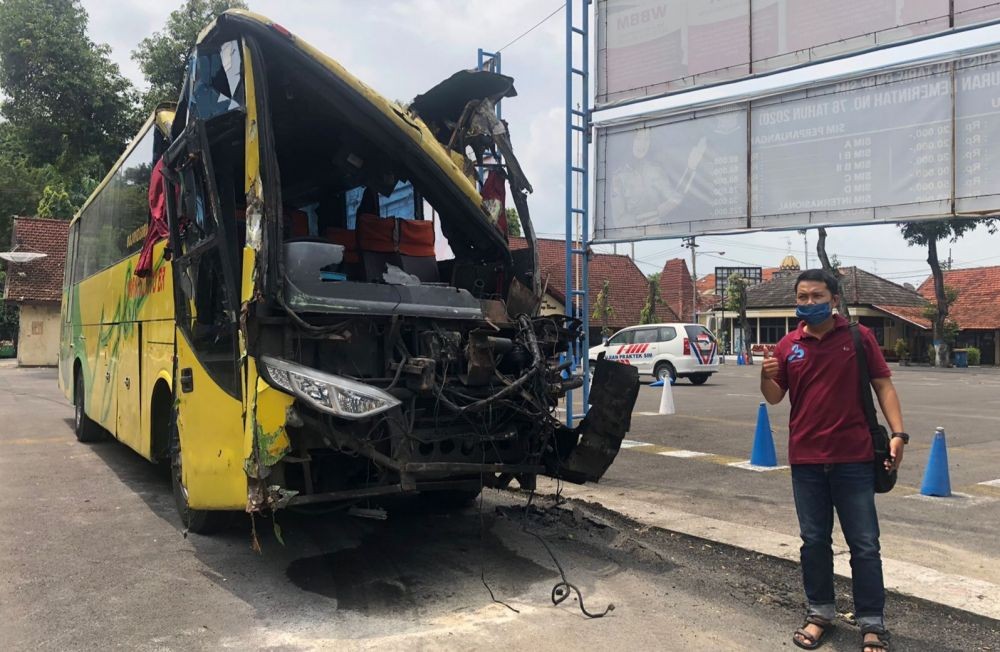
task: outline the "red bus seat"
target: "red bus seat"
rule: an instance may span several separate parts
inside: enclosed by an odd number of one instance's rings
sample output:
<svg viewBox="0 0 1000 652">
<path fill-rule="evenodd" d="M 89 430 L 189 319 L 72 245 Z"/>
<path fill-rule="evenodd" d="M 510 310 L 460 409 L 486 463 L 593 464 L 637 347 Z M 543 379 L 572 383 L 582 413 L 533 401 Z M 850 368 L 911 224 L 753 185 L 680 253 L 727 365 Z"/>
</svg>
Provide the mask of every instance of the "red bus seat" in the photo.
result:
<svg viewBox="0 0 1000 652">
<path fill-rule="evenodd" d="M 380 281 L 386 270 L 386 264 L 392 264 L 426 282 L 439 282 L 439 274 L 434 252 L 434 232 L 433 223 L 428 221 L 406 220 L 392 217 L 382 218 L 372 214 L 359 214 L 357 219 L 358 229 L 358 245 L 365 270 L 366 281 Z"/>
</svg>

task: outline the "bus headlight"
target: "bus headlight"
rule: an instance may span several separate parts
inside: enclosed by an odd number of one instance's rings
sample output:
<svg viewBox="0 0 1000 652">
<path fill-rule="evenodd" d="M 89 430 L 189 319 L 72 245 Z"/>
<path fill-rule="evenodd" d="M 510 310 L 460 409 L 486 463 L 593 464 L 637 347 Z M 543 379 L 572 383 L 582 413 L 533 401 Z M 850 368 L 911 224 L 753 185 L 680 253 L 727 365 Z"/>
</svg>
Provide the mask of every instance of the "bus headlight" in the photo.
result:
<svg viewBox="0 0 1000 652">
<path fill-rule="evenodd" d="M 348 419 L 359 419 L 369 417 L 392 408 L 400 404 L 399 400 L 381 389 L 342 377 L 326 373 L 300 365 L 264 355 L 260 360 L 262 368 L 271 384 L 293 394 L 318 409 Z"/>
</svg>

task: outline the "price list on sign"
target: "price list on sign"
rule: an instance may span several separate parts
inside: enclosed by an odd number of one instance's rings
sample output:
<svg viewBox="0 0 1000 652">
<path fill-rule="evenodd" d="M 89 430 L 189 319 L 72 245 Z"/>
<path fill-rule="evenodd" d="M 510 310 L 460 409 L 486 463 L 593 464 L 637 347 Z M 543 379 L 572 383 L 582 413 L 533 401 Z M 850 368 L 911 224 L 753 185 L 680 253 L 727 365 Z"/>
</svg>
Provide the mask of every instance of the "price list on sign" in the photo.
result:
<svg viewBox="0 0 1000 652">
<path fill-rule="evenodd" d="M 731 155 L 716 156 L 709 167 L 711 186 L 711 214 L 712 218 L 727 217 L 744 214 L 745 210 L 746 194 L 745 188 L 746 180 L 745 155 Z"/>
<path fill-rule="evenodd" d="M 972 199 L 1000 194 L 1000 86 L 1000 56 L 994 54 L 965 60 L 956 66 L 956 197 Z M 983 210 L 973 202 L 966 210 Z M 985 209 L 996 208 L 992 204 Z"/>
<path fill-rule="evenodd" d="M 849 210 L 943 200 L 951 194 L 951 82 L 946 66 L 932 66 L 891 73 L 814 91 L 811 96 L 766 103 L 756 103 L 751 109 L 751 211 L 754 216 Z"/>
</svg>

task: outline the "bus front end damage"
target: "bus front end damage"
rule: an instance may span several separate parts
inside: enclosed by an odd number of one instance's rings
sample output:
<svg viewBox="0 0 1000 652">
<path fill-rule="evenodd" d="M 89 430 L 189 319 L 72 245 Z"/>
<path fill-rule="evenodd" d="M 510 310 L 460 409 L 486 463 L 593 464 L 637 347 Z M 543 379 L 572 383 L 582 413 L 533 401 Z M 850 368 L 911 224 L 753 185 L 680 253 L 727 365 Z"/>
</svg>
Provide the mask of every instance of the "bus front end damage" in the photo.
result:
<svg viewBox="0 0 1000 652">
<path fill-rule="evenodd" d="M 252 273 L 245 273 L 240 332 L 247 351 L 247 380 L 245 440 L 250 512 L 323 502 L 342 502 L 405 493 L 433 493 L 459 499 L 475 497 L 483 487 L 534 486 L 538 474 L 580 483 L 599 480 L 618 453 L 639 390 L 635 369 L 603 360 L 596 365 L 587 416 L 573 429 L 557 418 L 560 402 L 584 381 L 568 374 L 565 359 L 582 337 L 582 323 L 564 315 L 540 313 L 545 286 L 526 197 L 532 188 L 516 159 L 506 123 L 496 117 L 497 102 L 516 95 L 511 77 L 480 71 L 461 71 L 404 106 L 386 100 L 300 40 L 244 12 L 229 12 L 219 21 L 217 41 L 240 33 L 252 58 L 259 133 L 261 171 L 246 194 L 246 246 L 254 251 Z M 515 206 L 524 237 L 509 235 L 506 200 Z M 218 139 L 237 148 L 225 160 L 241 161 L 239 135 Z"/>
<path fill-rule="evenodd" d="M 262 377 L 253 411 L 254 445 L 246 469 L 250 479 L 250 507 L 257 509 L 417 492 L 444 491 L 450 496 L 474 497 L 482 487 L 504 488 L 515 478 L 521 487 L 533 488 L 537 474 L 579 483 L 599 480 L 616 456 L 629 424 L 639 385 L 635 368 L 604 361 L 597 363 L 587 416 L 574 428 L 567 428 L 556 416 L 556 406 L 569 390 L 580 387 L 582 379 L 562 377 L 567 365 L 556 362 L 577 334 L 576 325 L 565 318 L 520 316 L 504 320 L 495 312 L 491 320 L 481 323 L 398 318 L 349 320 L 321 336 L 295 337 L 292 356 L 261 356 L 257 367 Z"/>
</svg>

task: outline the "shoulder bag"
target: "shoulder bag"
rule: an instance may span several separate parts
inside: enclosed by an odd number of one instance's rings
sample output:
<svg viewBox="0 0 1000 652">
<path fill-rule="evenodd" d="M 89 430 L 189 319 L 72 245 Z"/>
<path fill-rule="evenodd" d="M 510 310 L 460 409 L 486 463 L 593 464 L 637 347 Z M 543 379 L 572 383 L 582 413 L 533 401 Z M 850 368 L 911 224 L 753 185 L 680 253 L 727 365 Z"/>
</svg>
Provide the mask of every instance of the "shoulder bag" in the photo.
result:
<svg viewBox="0 0 1000 652">
<path fill-rule="evenodd" d="M 861 339 L 860 329 L 858 323 L 851 323 L 850 328 L 854 343 L 859 374 L 859 388 L 869 430 L 873 441 L 874 459 L 875 493 L 888 493 L 894 486 L 897 479 L 897 473 L 895 469 L 890 471 L 885 468 L 885 462 L 890 459 L 889 438 L 887 429 L 878 422 L 872 398 L 871 381 L 869 373 L 866 351 Z"/>
</svg>

